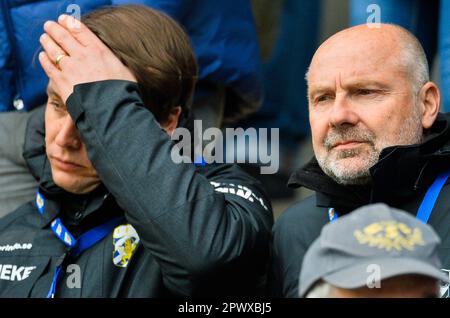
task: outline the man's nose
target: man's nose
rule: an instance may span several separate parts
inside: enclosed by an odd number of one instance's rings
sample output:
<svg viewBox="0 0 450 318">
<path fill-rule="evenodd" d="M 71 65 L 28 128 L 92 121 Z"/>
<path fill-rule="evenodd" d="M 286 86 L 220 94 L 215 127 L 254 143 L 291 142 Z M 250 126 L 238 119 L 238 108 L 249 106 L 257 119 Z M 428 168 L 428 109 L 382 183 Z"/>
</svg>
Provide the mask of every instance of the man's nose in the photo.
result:
<svg viewBox="0 0 450 318">
<path fill-rule="evenodd" d="M 338 127 L 344 125 L 355 125 L 359 122 L 359 117 L 357 111 L 351 103 L 346 93 L 340 93 L 336 94 L 329 116 L 329 122 L 330 126 Z"/>
<path fill-rule="evenodd" d="M 70 148 L 77 149 L 81 146 L 81 139 L 78 131 L 71 117 L 68 114 L 64 119 L 61 126 L 60 125 L 60 130 L 57 135 L 55 139 L 56 144 L 62 147 L 66 147 Z"/>
</svg>

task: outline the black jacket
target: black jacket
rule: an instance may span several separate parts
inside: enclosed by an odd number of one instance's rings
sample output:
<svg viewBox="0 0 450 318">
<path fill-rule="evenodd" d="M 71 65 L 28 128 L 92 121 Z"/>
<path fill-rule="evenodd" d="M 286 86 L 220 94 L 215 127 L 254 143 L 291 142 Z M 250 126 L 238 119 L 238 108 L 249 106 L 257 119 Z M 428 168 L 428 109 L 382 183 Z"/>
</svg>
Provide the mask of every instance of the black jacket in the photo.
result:
<svg viewBox="0 0 450 318">
<path fill-rule="evenodd" d="M 343 186 L 336 183 L 322 171 L 314 158 L 307 165 L 293 174 L 289 181 L 289 186 L 294 187 L 303 186 L 315 191 L 314 195 L 288 208 L 278 219 L 273 230 L 273 261 L 271 266 L 270 285 L 271 292 L 274 296 L 285 297 L 298 297 L 298 280 L 303 257 L 307 249 L 320 234 L 322 227 L 329 222 L 327 208 L 334 207 L 340 216 L 369 203 L 383 202 L 397 208 L 403 209 L 415 215 L 424 195 L 439 173 L 450 168 L 450 114 L 439 114 L 438 118 L 428 133 L 423 143 L 419 145 L 389 147 L 383 150 L 380 156 L 380 160 L 370 170 L 372 178 L 372 186 Z M 441 236 L 442 244 L 439 250 L 444 269 L 450 270 L 450 183 L 449 179 L 441 192 L 428 222 L 437 232 Z"/>
<path fill-rule="evenodd" d="M 0 221 L 0 297 L 45 297 L 49 290 L 56 265 L 60 263 L 66 248 L 50 229 L 51 222 L 58 216 L 71 233 L 76 236 L 117 216 L 123 215 L 126 219 L 122 225 L 131 224 L 140 240 L 125 268 L 113 263 L 115 249 L 112 232 L 77 258 L 71 258 L 67 264 L 78 264 L 81 275 L 81 288 L 76 288 L 75 270 L 67 271 L 57 288 L 56 297 L 147 297 L 256 295 L 263 291 L 268 266 L 270 234 L 273 218 L 270 203 L 257 182 L 234 165 L 209 165 L 197 168 L 190 164 L 174 164 L 170 156 L 172 142 L 156 121 L 151 113 L 143 107 L 136 84 L 122 81 L 105 81 L 77 86 L 67 102 L 68 110 L 74 120 L 88 151 L 88 155 L 103 182 L 101 186 L 88 195 L 75 195 L 67 193 L 54 184 L 43 144 L 42 117 L 29 123 L 29 137 L 24 155 L 31 169 L 40 183 L 40 191 L 45 198 L 44 213 L 39 215 L 36 201 L 26 204 Z"/>
</svg>

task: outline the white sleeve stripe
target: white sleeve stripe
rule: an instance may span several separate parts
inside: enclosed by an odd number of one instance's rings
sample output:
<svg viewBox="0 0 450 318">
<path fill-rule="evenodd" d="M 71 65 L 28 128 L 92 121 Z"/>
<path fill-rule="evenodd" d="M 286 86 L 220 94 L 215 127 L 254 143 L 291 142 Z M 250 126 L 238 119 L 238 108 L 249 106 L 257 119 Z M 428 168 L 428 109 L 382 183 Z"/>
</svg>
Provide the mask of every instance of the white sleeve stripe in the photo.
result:
<svg viewBox="0 0 450 318">
<path fill-rule="evenodd" d="M 211 180 L 211 185 L 213 185 L 215 191 L 218 192 L 228 194 L 233 194 L 241 197 L 253 203 L 255 200 L 259 202 L 263 208 L 267 211 L 268 209 L 264 202 L 264 200 L 256 195 L 253 191 L 246 187 L 241 185 L 237 185 L 225 183 L 220 183 L 212 181 Z"/>
</svg>

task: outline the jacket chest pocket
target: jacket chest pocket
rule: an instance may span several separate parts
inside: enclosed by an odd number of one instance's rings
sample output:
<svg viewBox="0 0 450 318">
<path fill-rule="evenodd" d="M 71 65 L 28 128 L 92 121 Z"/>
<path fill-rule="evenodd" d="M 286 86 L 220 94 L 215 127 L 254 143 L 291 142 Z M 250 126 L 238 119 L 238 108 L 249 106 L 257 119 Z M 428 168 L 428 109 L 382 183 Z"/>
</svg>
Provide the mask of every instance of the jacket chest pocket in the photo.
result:
<svg viewBox="0 0 450 318">
<path fill-rule="evenodd" d="M 0 298 L 25 298 L 30 296 L 32 290 L 47 267 L 51 258 L 47 256 L 0 256 Z M 46 294 L 45 291 L 42 291 L 43 298 Z"/>
</svg>

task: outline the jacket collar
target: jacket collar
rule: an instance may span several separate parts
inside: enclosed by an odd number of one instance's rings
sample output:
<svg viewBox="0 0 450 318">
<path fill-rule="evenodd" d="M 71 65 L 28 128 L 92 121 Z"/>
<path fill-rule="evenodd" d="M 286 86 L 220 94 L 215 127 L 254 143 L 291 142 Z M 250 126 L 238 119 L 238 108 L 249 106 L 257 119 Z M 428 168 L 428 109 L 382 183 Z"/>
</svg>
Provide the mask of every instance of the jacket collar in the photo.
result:
<svg viewBox="0 0 450 318">
<path fill-rule="evenodd" d="M 370 170 L 372 182 L 370 186 L 344 186 L 337 183 L 324 173 L 314 158 L 303 167 L 293 173 L 288 183 L 288 187 L 305 187 L 317 192 L 317 205 L 325 207 L 340 207 L 348 211 L 365 204 L 377 202 L 383 202 L 396 206 L 427 190 L 440 172 L 450 167 L 449 161 L 450 157 L 450 113 L 446 114 L 439 114 L 436 121 L 427 134 L 423 143 L 415 145 L 389 147 L 383 150 L 378 161 Z"/>
<path fill-rule="evenodd" d="M 112 196 L 103 185 L 87 195 L 76 195 L 65 192 L 57 194 L 49 194 L 44 188 L 40 187 L 36 195 L 36 199 L 34 203 L 36 210 L 42 215 L 40 226 L 43 228 L 49 225 L 55 218 L 60 217 L 63 210 L 66 215 L 75 215 L 76 212 L 81 211 L 83 212 L 83 219 L 104 207 L 113 205 L 115 210 L 121 210 L 120 209 L 115 202 Z"/>
</svg>

